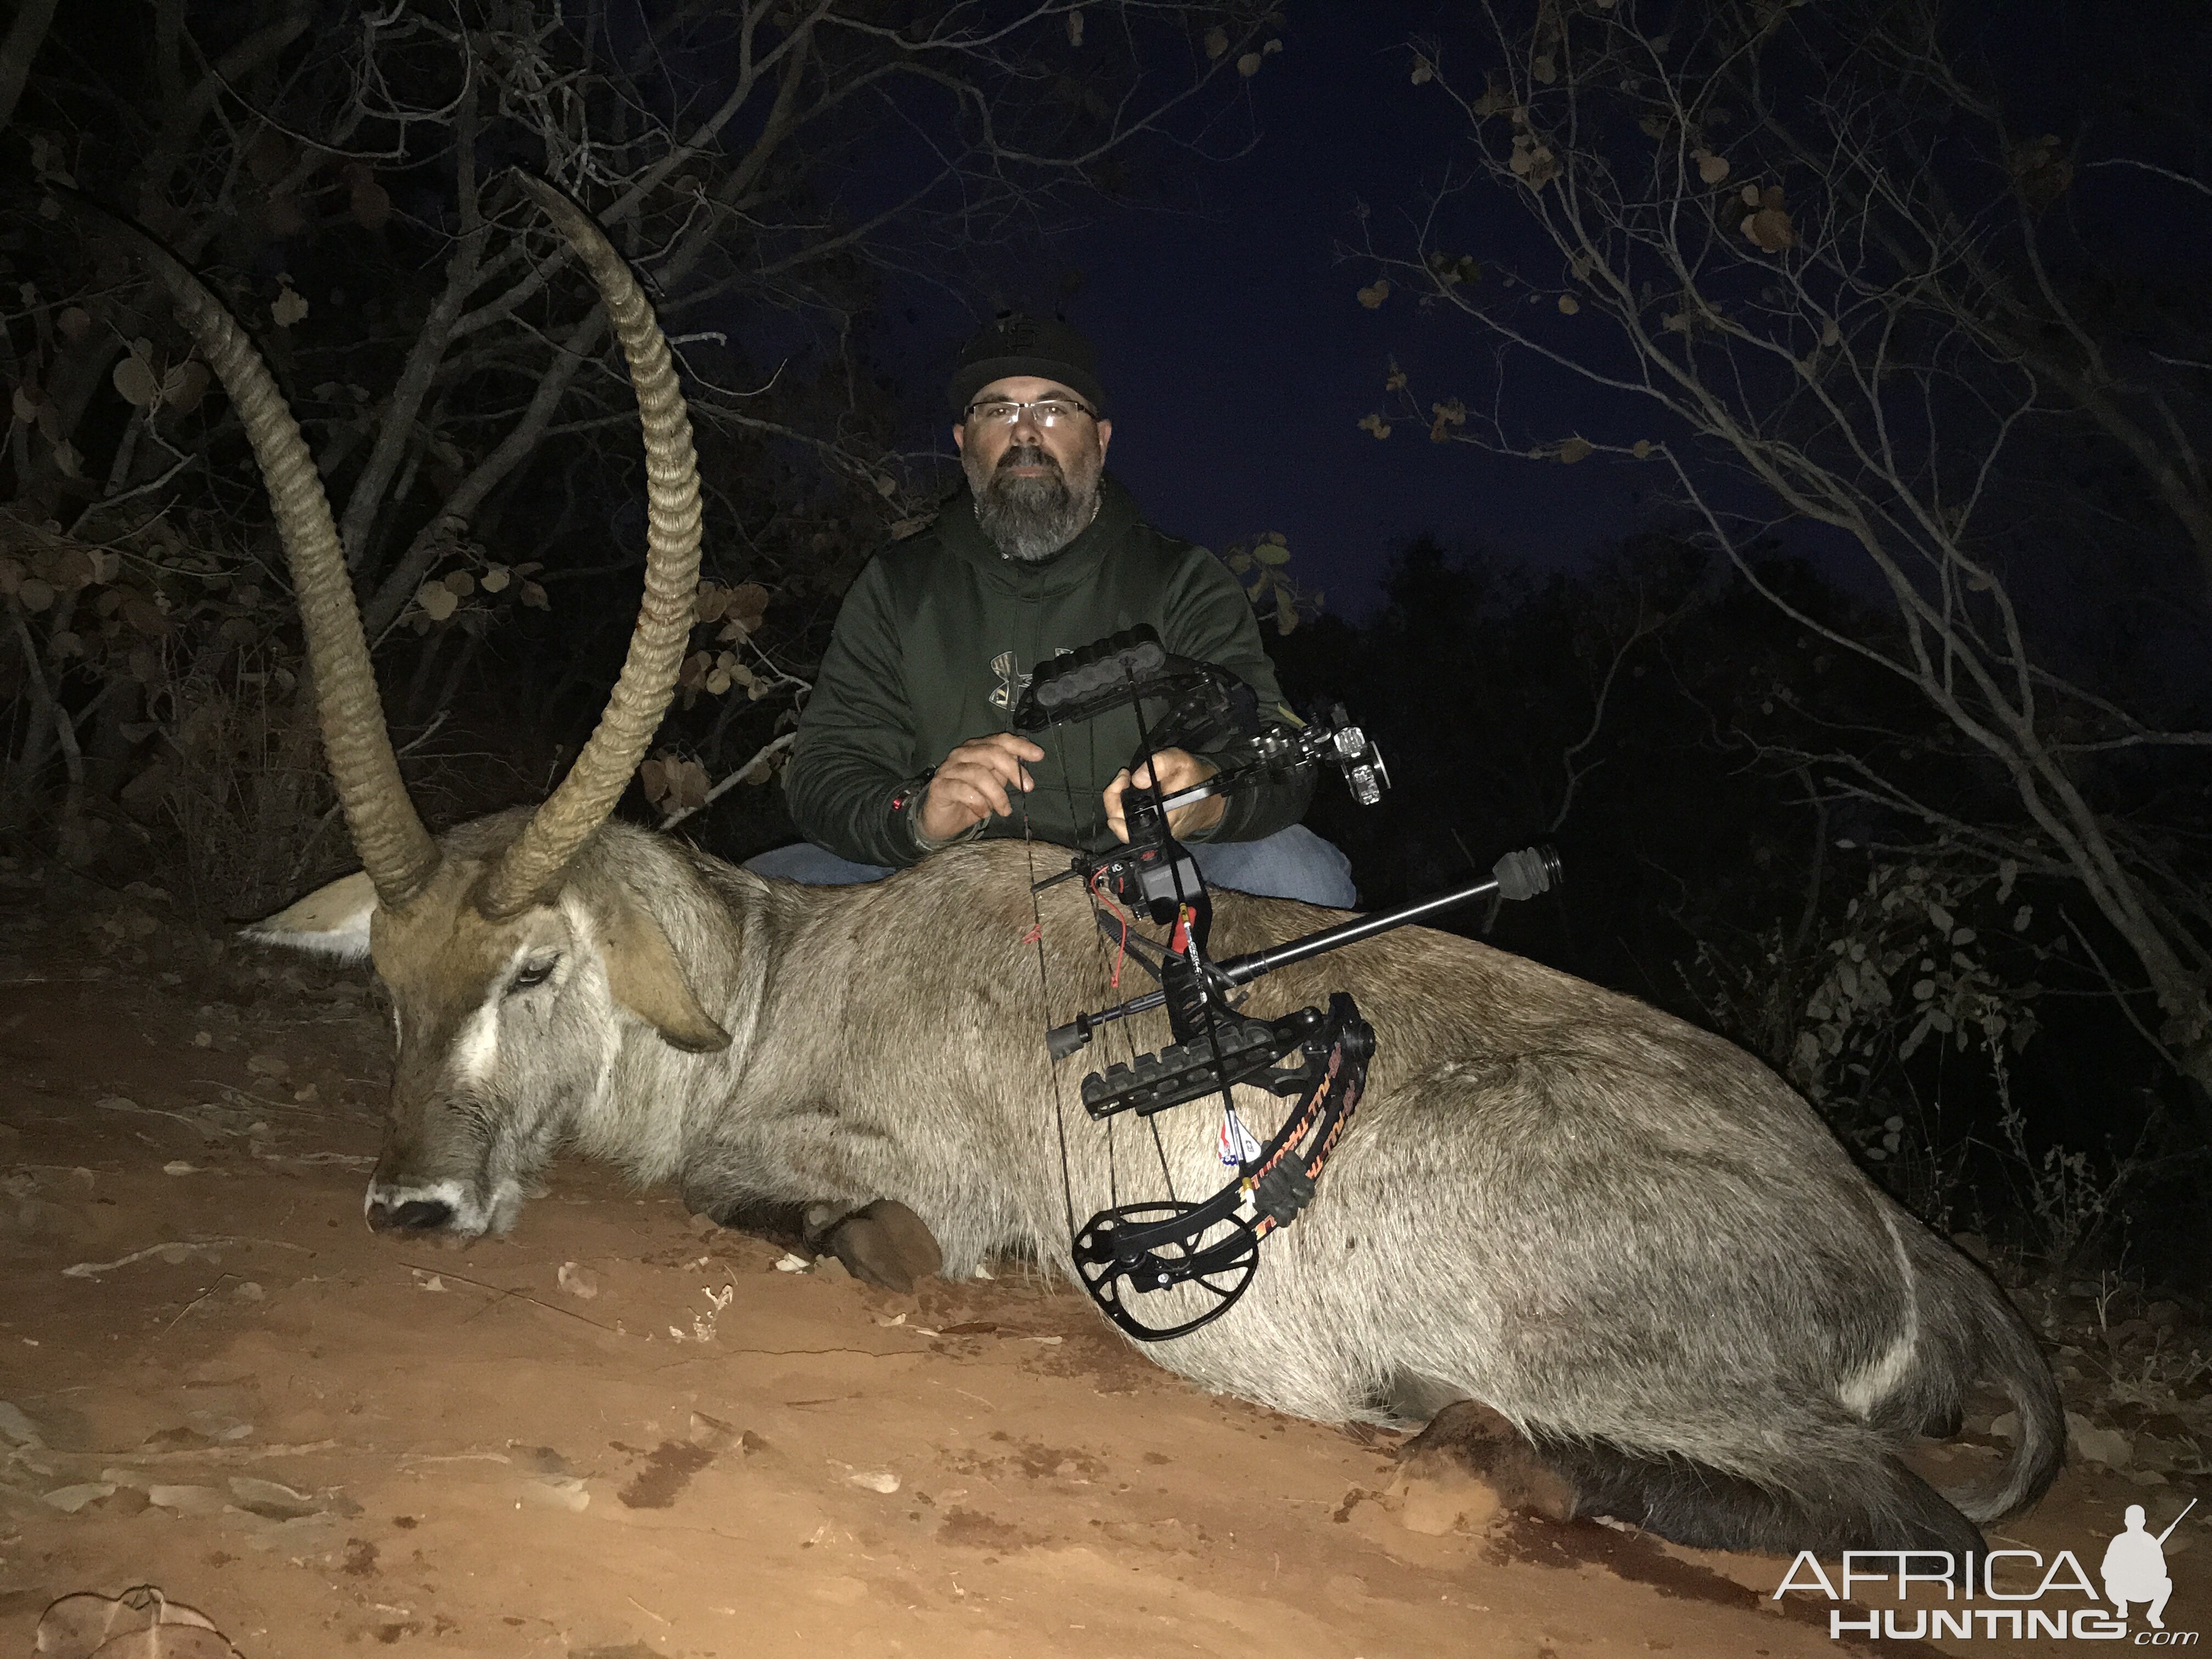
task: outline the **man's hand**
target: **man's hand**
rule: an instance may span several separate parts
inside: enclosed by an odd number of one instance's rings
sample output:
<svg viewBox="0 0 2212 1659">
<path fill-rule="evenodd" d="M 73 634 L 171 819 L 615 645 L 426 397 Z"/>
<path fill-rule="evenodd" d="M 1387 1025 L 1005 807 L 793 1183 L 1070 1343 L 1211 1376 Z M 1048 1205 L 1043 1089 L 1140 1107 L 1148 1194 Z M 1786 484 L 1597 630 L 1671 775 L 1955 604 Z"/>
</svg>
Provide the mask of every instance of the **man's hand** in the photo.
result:
<svg viewBox="0 0 2212 1659">
<path fill-rule="evenodd" d="M 1127 843 L 1129 839 L 1122 794 L 1133 783 L 1140 787 L 1151 787 L 1156 769 L 1163 799 L 1212 778 L 1218 769 L 1215 765 L 1178 748 L 1158 751 L 1151 764 L 1139 767 L 1133 775 L 1127 768 L 1118 772 L 1102 796 L 1109 826 L 1117 839 Z M 1218 823 L 1225 812 L 1226 799 L 1218 794 L 1169 813 L 1168 831 L 1176 836 L 1203 832 Z"/>
<path fill-rule="evenodd" d="M 1033 742 L 1011 732 L 999 732 L 965 742 L 953 749 L 936 769 L 916 813 L 915 824 L 924 840 L 942 846 L 989 816 L 1012 816 L 1011 787 L 1028 793 L 1035 785 L 1024 763 L 1042 761 L 1045 751 Z"/>
</svg>

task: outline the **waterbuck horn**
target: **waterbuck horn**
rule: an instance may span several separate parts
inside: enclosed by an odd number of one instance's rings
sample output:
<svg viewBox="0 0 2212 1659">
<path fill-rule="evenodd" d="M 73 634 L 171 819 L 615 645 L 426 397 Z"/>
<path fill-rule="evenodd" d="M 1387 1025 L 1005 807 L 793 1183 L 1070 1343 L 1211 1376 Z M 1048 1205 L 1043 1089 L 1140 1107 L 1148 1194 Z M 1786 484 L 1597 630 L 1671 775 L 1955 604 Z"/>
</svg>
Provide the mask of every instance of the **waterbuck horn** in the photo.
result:
<svg viewBox="0 0 2212 1659">
<path fill-rule="evenodd" d="M 419 893 L 437 868 L 441 855 L 406 793 L 385 723 L 373 667 L 341 544 L 314 461 L 281 392 L 258 350 L 227 309 L 187 267 L 134 227 L 128 227 L 170 291 L 179 315 L 233 401 L 264 477 L 297 593 L 327 762 L 354 845 L 384 907 L 398 909 Z M 127 224 L 100 213 L 108 223 Z"/>
<path fill-rule="evenodd" d="M 484 880 L 475 902 L 486 917 L 500 920 L 550 897 L 578 848 L 608 816 L 636 768 L 672 697 L 694 618 L 702 535 L 701 493 L 690 424 L 669 350 L 641 289 L 595 222 L 552 185 L 519 172 L 515 179 L 566 235 L 599 289 L 629 365 L 641 409 L 648 483 L 647 556 L 644 599 L 623 669 L 598 726 L 566 778 Z M 441 856 L 408 798 L 384 720 L 370 657 L 337 529 L 312 456 L 264 362 L 228 311 L 189 269 L 139 230 L 77 198 L 82 207 L 132 232 L 170 290 L 180 317 L 233 400 L 264 475 L 300 602 L 328 763 L 356 850 L 385 908 L 402 908 L 428 883 Z"/>
<path fill-rule="evenodd" d="M 514 176 L 566 235 L 600 293 L 627 360 L 640 407 L 647 462 L 648 528 L 645 592 L 623 666 L 599 722 L 569 772 L 487 878 L 475 901 L 483 915 L 497 921 L 550 898 L 571 857 L 611 812 L 641 761 L 671 699 L 695 618 L 702 534 L 701 491 L 690 425 L 668 347 L 646 298 L 625 264 L 592 219 L 551 185 L 520 172 Z"/>
</svg>

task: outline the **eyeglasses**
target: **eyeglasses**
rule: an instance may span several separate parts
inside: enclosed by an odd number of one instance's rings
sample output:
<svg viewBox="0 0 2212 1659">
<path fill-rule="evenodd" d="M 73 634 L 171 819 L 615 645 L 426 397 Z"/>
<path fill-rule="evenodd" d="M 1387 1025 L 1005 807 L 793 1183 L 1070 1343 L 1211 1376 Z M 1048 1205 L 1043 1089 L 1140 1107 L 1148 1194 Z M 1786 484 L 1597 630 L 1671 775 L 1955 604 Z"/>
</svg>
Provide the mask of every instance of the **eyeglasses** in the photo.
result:
<svg viewBox="0 0 2212 1659">
<path fill-rule="evenodd" d="M 1055 398 L 1027 402 L 1002 399 L 986 400 L 971 404 L 963 413 L 968 422 L 980 425 L 1015 426 L 1026 410 L 1038 428 L 1050 429 L 1066 423 L 1079 414 L 1097 419 L 1096 412 L 1073 400 Z"/>
</svg>

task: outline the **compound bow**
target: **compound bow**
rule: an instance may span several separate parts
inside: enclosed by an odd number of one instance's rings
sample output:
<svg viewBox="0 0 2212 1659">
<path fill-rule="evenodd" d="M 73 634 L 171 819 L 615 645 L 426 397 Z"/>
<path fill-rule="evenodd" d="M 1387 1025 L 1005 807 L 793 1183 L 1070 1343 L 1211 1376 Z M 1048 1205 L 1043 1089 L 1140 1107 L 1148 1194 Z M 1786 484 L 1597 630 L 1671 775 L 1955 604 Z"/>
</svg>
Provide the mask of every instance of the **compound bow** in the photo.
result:
<svg viewBox="0 0 2212 1659">
<path fill-rule="evenodd" d="M 1195 860 L 1169 829 L 1169 814 L 1204 799 L 1333 762 L 1361 805 L 1376 804 L 1390 782 L 1378 750 L 1338 705 L 1324 704 L 1303 725 L 1262 716 L 1254 689 L 1222 667 L 1170 654 L 1152 629 L 1141 625 L 1042 664 L 1013 712 L 1014 729 L 1031 737 L 1129 706 L 1140 736 L 1129 770 L 1137 775 L 1163 750 L 1216 745 L 1220 763 L 1212 777 L 1170 794 L 1131 784 L 1122 798 L 1129 840 L 1099 853 L 1076 853 L 1066 870 L 1032 882 L 1032 897 L 1067 879 L 1082 882 L 1096 925 L 1158 988 L 1048 1030 L 1045 1042 L 1054 1066 L 1089 1045 L 1102 1026 L 1164 1007 L 1173 1042 L 1085 1076 L 1080 1098 L 1094 1122 L 1133 1111 L 1144 1119 L 1218 1092 L 1223 1107 L 1218 1155 L 1236 1173 L 1222 1189 L 1199 1201 L 1176 1198 L 1164 1147 L 1158 1148 L 1167 1199 L 1107 1206 L 1076 1225 L 1072 1181 L 1064 1168 L 1073 1259 L 1085 1291 L 1115 1325 L 1135 1340 L 1155 1342 L 1188 1334 L 1230 1310 L 1255 1276 L 1261 1239 L 1297 1218 L 1355 1116 L 1376 1038 L 1347 992 L 1272 1020 L 1239 1013 L 1237 989 L 1275 969 L 1478 899 L 1526 899 L 1549 890 L 1560 876 L 1557 854 L 1541 848 L 1506 854 L 1486 881 L 1219 962 L 1208 959 L 1212 901 Z M 1242 1085 L 1291 1101 L 1282 1125 L 1263 1145 L 1242 1122 L 1231 1091 Z M 1154 1322 L 1132 1298 L 1188 1283 L 1212 1296 L 1192 1317 Z M 1164 942 L 1148 941 L 1131 930 L 1133 911 L 1168 930 Z M 1146 719 L 1146 702 L 1164 708 L 1156 724 Z"/>
</svg>

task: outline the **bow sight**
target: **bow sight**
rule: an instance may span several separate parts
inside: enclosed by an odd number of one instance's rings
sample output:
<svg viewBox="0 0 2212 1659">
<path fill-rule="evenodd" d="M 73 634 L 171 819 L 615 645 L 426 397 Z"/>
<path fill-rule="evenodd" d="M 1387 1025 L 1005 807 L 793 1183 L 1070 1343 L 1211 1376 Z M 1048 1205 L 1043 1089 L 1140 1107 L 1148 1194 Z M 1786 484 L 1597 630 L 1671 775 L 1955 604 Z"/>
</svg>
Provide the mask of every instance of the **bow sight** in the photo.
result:
<svg viewBox="0 0 2212 1659">
<path fill-rule="evenodd" d="M 1042 664 L 1013 714 L 1015 729 L 1029 735 L 1130 706 L 1140 734 L 1132 774 L 1164 750 L 1208 748 L 1218 769 L 1203 782 L 1163 797 L 1156 787 L 1124 792 L 1127 844 L 1073 857 L 1068 869 L 1034 884 L 1036 892 L 1071 878 L 1083 881 L 1097 924 L 1159 988 L 1048 1030 L 1047 1048 L 1055 1063 L 1086 1047 L 1101 1026 L 1164 1007 L 1173 1042 L 1085 1076 L 1081 1099 L 1093 1121 L 1131 1110 L 1144 1118 L 1217 1092 L 1222 1099 L 1221 1157 L 1237 1176 L 1211 1199 L 1114 1205 L 1074 1231 L 1072 1250 L 1079 1277 L 1094 1302 L 1127 1334 L 1155 1341 L 1189 1333 L 1229 1310 L 1256 1273 L 1259 1240 L 1299 1214 L 1355 1113 L 1376 1041 L 1348 993 L 1270 1021 L 1240 1014 L 1237 989 L 1275 969 L 1480 899 L 1519 901 L 1547 891 L 1560 879 L 1559 856 L 1547 847 L 1507 853 L 1486 880 L 1217 963 L 1206 957 L 1212 903 L 1194 858 L 1169 830 L 1169 814 L 1202 800 L 1332 762 L 1360 805 L 1375 805 L 1390 781 L 1378 751 L 1338 705 L 1326 703 L 1303 724 L 1262 716 L 1254 689 L 1220 666 L 1170 654 L 1153 629 L 1142 625 Z M 1293 1101 L 1281 1127 L 1262 1146 L 1239 1119 L 1231 1091 L 1241 1084 Z M 1175 1322 L 1148 1322 L 1123 1292 L 1144 1294 L 1188 1283 L 1211 1295 L 1195 1315 Z M 1170 930 L 1164 943 L 1133 933 L 1129 911 Z M 1147 702 L 1161 711 L 1148 725 Z"/>
</svg>

